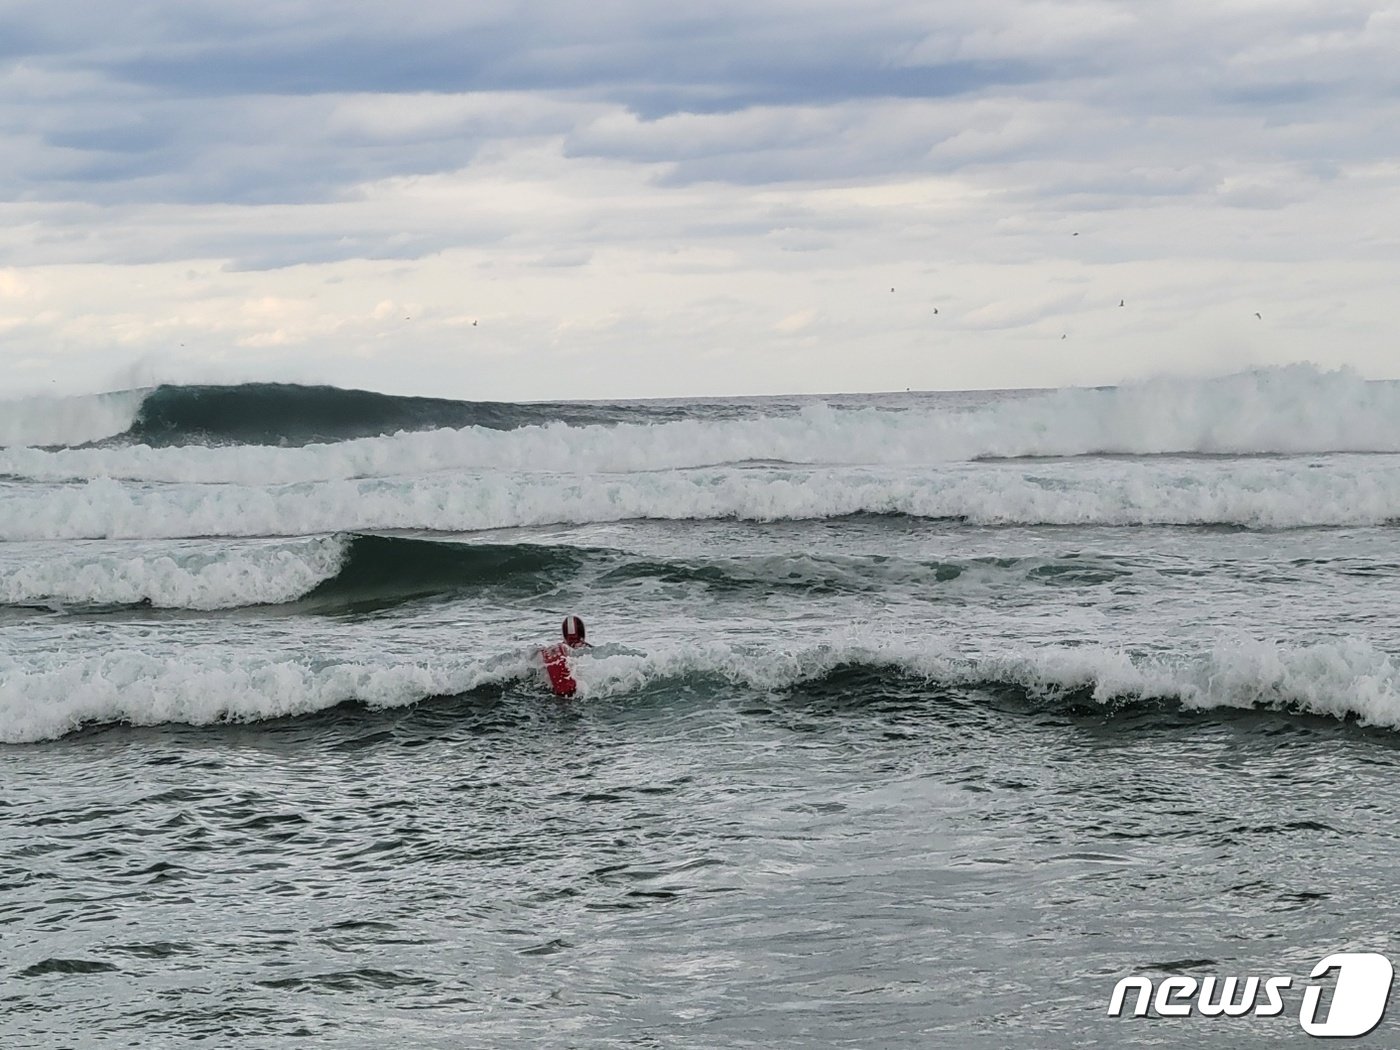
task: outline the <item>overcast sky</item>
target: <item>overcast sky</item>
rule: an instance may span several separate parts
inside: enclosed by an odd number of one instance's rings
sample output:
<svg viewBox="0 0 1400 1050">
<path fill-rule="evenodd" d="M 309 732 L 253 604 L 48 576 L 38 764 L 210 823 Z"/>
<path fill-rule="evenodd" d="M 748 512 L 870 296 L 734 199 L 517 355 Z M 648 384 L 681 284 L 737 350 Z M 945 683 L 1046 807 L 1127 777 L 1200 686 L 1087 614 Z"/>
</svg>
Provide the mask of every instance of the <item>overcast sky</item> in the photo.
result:
<svg viewBox="0 0 1400 1050">
<path fill-rule="evenodd" d="M 510 399 L 1068 385 L 1306 360 L 1400 377 L 1400 5 L 1346 0 L 1095 0 L 1090 1 L 714 0 L 687 12 L 648 0 L 569 2 L 305 0 L 135 0 L 108 11 L 83 0 L 18 1 L 0 7 L 0 391 L 87 390 L 169 381 L 295 380 L 472 398 Z"/>
</svg>

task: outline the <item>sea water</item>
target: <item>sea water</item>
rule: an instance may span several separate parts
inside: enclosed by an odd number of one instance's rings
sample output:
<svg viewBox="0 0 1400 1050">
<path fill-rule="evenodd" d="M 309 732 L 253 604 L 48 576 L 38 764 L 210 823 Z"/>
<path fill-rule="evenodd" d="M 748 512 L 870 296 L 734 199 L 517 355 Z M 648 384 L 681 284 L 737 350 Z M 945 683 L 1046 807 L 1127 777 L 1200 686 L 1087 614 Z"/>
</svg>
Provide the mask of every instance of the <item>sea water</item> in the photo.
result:
<svg viewBox="0 0 1400 1050">
<path fill-rule="evenodd" d="M 1211 380 L 1161 380 L 1112 389 L 525 405 L 395 398 L 318 387 L 185 387 L 0 406 L 0 1046 L 588 1047 L 1273 1046 L 1298 1040 L 1301 991 L 1314 964 L 1332 952 L 1391 952 L 1400 829 L 1400 386 L 1297 365 Z M 1281 1016 L 1108 1017 L 1109 995 L 1124 976 L 1294 976 Z M 536 655 L 569 613 L 585 618 L 593 648 L 575 660 L 576 699 L 551 698 Z M 1389 1018 L 1363 1044 L 1400 1044 Z"/>
</svg>

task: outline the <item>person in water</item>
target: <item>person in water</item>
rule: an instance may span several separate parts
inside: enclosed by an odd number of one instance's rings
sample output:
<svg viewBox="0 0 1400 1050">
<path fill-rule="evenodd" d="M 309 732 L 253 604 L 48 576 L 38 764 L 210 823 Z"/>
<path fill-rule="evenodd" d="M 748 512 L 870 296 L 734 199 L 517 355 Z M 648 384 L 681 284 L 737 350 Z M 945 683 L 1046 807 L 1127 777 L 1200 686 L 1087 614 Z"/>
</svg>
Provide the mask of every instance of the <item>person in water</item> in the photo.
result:
<svg viewBox="0 0 1400 1050">
<path fill-rule="evenodd" d="M 579 617 L 571 615 L 564 619 L 562 626 L 563 642 L 540 650 L 552 691 L 558 696 L 569 697 L 575 694 L 577 687 L 569 663 L 569 655 L 574 650 L 590 647 L 585 639 L 586 631 L 584 623 Z"/>
</svg>

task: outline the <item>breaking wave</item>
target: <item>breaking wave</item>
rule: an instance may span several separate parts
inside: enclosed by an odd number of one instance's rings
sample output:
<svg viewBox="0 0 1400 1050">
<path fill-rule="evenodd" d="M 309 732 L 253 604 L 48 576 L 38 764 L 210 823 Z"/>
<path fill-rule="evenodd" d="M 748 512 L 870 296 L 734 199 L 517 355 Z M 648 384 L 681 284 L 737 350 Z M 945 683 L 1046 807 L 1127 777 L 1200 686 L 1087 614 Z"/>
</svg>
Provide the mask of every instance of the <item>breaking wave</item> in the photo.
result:
<svg viewBox="0 0 1400 1050">
<path fill-rule="evenodd" d="M 134 423 L 147 393 L 140 390 L 70 397 L 35 397 L 0 401 L 0 448 L 20 446 L 56 446 L 84 444 L 110 438 L 128 431 Z"/>
<path fill-rule="evenodd" d="M 297 603 L 296 611 L 331 612 L 491 588 L 513 597 L 544 594 L 585 576 L 591 585 L 622 586 L 635 582 L 690 585 L 714 593 L 768 595 L 782 591 L 822 594 L 879 590 L 890 583 L 939 584 L 969 576 L 1013 578 L 1055 585 L 1095 585 L 1128 574 L 1132 569 L 1104 558 L 981 558 L 958 562 L 919 561 L 883 556 L 821 556 L 802 553 L 717 559 L 653 559 L 611 549 L 529 544 L 480 544 L 391 536 L 343 535 L 284 542 L 231 542 L 212 550 L 200 543 L 147 551 L 77 550 L 29 560 L 11 570 L 0 569 L 0 605 L 80 612 L 137 606 L 205 611 Z"/>
<path fill-rule="evenodd" d="M 638 655 L 602 649 L 575 662 L 580 704 L 635 700 L 650 694 L 673 695 L 667 688 L 681 681 L 718 690 L 717 696 L 819 693 L 834 677 L 859 672 L 886 691 L 931 705 L 954 692 L 972 700 L 1016 696 L 1067 709 L 1089 707 L 1110 714 L 1123 706 L 1162 703 L 1190 710 L 1268 709 L 1341 719 L 1389 729 L 1400 728 L 1400 662 L 1358 640 L 1291 647 L 1250 640 L 1225 642 L 1195 654 L 1145 655 L 1089 647 L 1057 648 L 970 657 L 906 645 L 855 640 L 795 650 L 770 651 L 718 641 Z M 355 701 L 372 708 L 402 707 L 435 697 L 457 696 L 487 687 L 505 687 L 545 702 L 536 659 L 530 651 L 497 654 L 484 659 L 410 663 L 313 662 L 201 651 L 164 659 L 133 651 L 115 651 L 96 656 L 47 662 L 0 657 L 0 741 L 16 743 L 53 739 L 89 725 L 219 724 L 302 716 Z"/>
<path fill-rule="evenodd" d="M 822 519 L 861 514 L 896 515 L 988 525 L 1225 526 L 1265 529 L 1387 524 L 1400 519 L 1400 460 L 1333 456 L 1325 461 L 1251 459 L 1182 463 L 1155 459 L 1034 464 L 953 465 L 914 472 L 857 468 L 832 469 L 755 466 L 603 476 L 533 473 L 441 474 L 418 478 L 366 479 L 276 486 L 224 485 L 129 485 L 104 479 L 63 486 L 11 485 L 0 502 L 0 540 L 288 536 L 396 530 L 451 532 L 642 519 L 674 520 L 729 519 L 763 521 Z"/>
<path fill-rule="evenodd" d="M 250 383 L 238 385 L 172 385 L 72 397 L 35 397 L 0 401 L 0 447 L 44 447 L 58 449 L 102 443 L 115 448 L 134 446 L 156 447 L 253 445 L 298 446 L 433 429 L 474 427 L 501 430 L 553 422 L 580 425 L 614 422 L 626 416 L 666 419 L 680 416 L 681 409 L 663 404 L 626 408 L 605 404 L 479 402 L 393 395 L 335 387 L 269 383 Z"/>
<path fill-rule="evenodd" d="M 957 409 L 918 396 L 882 407 L 833 407 L 823 402 L 752 399 L 743 406 L 690 406 L 688 419 L 664 403 L 517 405 L 404 398 L 335 389 L 255 385 L 233 388 L 163 387 L 147 395 L 122 441 L 95 448 L 11 448 L 0 453 L 0 475 L 44 481 L 114 478 L 138 481 L 269 484 L 485 470 L 611 473 L 680 469 L 746 462 L 890 465 L 933 464 L 1005 458 L 1183 454 L 1204 455 L 1400 452 L 1400 382 L 1368 382 L 1351 371 L 1324 372 L 1305 364 L 1206 380 L 1156 380 L 1106 389 L 1069 389 Z M 89 442 L 110 423 L 74 432 Z"/>
</svg>

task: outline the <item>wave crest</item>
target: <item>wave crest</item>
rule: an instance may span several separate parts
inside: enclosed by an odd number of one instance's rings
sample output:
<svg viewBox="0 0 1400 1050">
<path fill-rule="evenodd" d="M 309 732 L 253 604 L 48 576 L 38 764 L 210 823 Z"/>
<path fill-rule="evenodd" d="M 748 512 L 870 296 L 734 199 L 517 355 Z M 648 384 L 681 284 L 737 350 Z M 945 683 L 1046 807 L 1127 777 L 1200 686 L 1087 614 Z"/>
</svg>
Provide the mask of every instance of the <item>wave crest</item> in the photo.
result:
<svg viewBox="0 0 1400 1050">
<path fill-rule="evenodd" d="M 1297 648 L 1251 639 L 1223 641 L 1205 653 L 1154 655 L 1093 648 L 1051 648 L 985 656 L 963 656 L 908 644 L 852 639 L 808 648 L 773 651 L 719 641 L 640 654 L 603 650 L 575 661 L 580 705 L 675 694 L 670 687 L 682 680 L 768 696 L 810 690 L 851 668 L 866 670 L 911 700 L 933 705 L 951 690 L 988 699 L 1009 690 L 1051 705 L 1095 704 L 1108 713 L 1126 704 L 1164 702 L 1193 710 L 1262 708 L 1342 719 L 1390 729 L 1400 728 L 1400 662 L 1361 641 L 1322 642 Z M 402 707 L 432 697 L 464 694 L 484 686 L 517 685 L 521 696 L 548 702 L 540 669 L 531 652 L 502 653 L 483 660 L 382 664 L 277 660 L 234 654 L 190 654 L 162 659 L 135 652 L 117 651 L 43 667 L 0 657 L 0 740 L 16 743 L 56 738 L 90 724 L 218 724 L 303 715 L 355 701 L 373 708 Z"/>
</svg>

